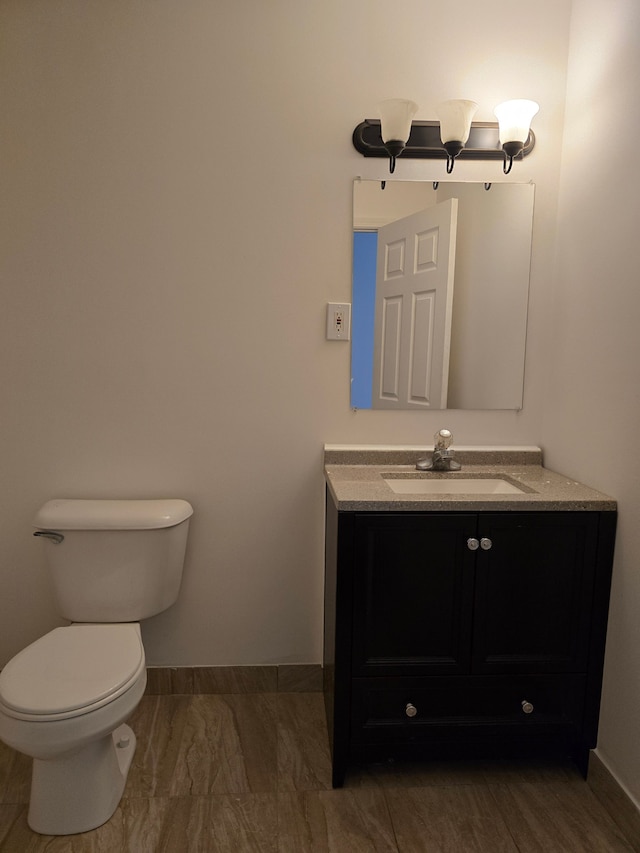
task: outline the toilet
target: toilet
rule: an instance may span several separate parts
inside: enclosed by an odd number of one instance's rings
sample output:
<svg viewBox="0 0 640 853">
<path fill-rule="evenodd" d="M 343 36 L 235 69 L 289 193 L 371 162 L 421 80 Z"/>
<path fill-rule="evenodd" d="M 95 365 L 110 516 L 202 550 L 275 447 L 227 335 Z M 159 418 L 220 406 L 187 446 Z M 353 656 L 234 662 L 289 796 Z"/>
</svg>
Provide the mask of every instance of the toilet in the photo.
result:
<svg viewBox="0 0 640 853">
<path fill-rule="evenodd" d="M 52 630 L 17 654 L 0 672 L 0 740 L 34 759 L 28 822 L 36 833 L 66 835 L 88 831 L 106 822 L 114 814 L 122 795 L 135 749 L 136 736 L 125 722 L 137 706 L 146 687 L 146 666 L 139 621 L 161 612 L 176 602 L 181 582 L 189 523 L 193 508 L 185 500 L 49 500 L 34 517 L 35 535 L 43 540 L 60 614 L 72 624 Z"/>
</svg>

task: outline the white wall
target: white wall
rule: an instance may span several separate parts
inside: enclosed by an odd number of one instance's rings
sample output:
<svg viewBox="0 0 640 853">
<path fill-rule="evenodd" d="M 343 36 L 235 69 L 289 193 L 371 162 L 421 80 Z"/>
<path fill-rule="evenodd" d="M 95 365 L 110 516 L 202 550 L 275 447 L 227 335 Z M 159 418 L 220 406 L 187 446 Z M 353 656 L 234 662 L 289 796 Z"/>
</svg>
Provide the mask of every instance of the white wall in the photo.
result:
<svg viewBox="0 0 640 853">
<path fill-rule="evenodd" d="M 57 622 L 31 520 L 38 505 L 52 496 L 172 496 L 188 498 L 196 507 L 180 603 L 144 626 L 145 643 L 150 664 L 248 664 L 320 661 L 323 531 L 322 443 L 430 443 L 437 427 L 448 426 L 459 444 L 539 442 L 565 85 L 570 0 L 543 0 L 506 9 L 500 0 L 438 4 L 407 0 L 390 10 L 387 0 L 218 0 L 110 0 L 5 0 L 0 6 L 1 295 L 0 328 L 0 664 Z M 421 106 L 417 118 L 431 119 L 440 99 L 469 96 L 480 102 L 477 120 L 491 120 L 493 105 L 509 97 L 528 96 L 543 105 L 536 119 L 537 147 L 511 177 L 537 182 L 525 403 L 523 412 L 352 413 L 349 406 L 349 347 L 324 341 L 325 303 L 350 297 L 352 186 L 353 177 L 385 178 L 386 162 L 362 158 L 351 146 L 351 131 L 361 119 L 374 116 L 377 100 L 392 96 L 414 98 Z M 444 163 L 399 160 L 398 178 L 444 179 Z M 457 180 L 501 180 L 501 164 L 457 163 Z"/>
<path fill-rule="evenodd" d="M 518 409 L 522 404 L 527 324 L 528 286 L 530 273 L 531 225 L 534 202 L 534 187 L 530 184 L 494 186 L 488 192 L 479 184 L 461 184 L 454 190 L 452 184 L 442 183 L 437 193 L 438 201 L 454 196 L 458 198 L 455 278 L 450 356 L 448 405 L 452 408 Z"/>
<path fill-rule="evenodd" d="M 640 4 L 633 0 L 574 0 L 558 232 L 558 259 L 550 352 L 549 394 L 546 403 L 542 438 L 546 462 L 550 467 L 576 477 L 615 496 L 620 504 L 599 740 L 600 755 L 640 804 L 640 539 L 640 444 L 637 437 L 640 420 L 640 289 L 637 282 L 640 265 L 640 167 L 633 145 L 639 134 L 638 85 L 640 78 Z"/>
</svg>

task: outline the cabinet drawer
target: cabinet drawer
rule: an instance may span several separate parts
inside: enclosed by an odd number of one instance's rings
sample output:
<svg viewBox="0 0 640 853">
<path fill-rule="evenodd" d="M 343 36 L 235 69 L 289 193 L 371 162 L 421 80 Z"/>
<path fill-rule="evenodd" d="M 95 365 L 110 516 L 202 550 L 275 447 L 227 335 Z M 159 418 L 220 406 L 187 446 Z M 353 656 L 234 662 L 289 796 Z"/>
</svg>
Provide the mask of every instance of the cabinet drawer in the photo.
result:
<svg viewBox="0 0 640 853">
<path fill-rule="evenodd" d="M 455 736 L 469 733 L 473 730 L 489 735 L 509 731 L 513 733 L 555 731 L 571 728 L 577 730 L 581 727 L 586 679 L 582 675 L 558 676 L 431 678 L 427 679 L 358 679 L 354 681 L 352 700 L 352 737 L 358 741 L 377 742 L 398 740 L 415 741 L 441 735 L 445 729 Z"/>
</svg>

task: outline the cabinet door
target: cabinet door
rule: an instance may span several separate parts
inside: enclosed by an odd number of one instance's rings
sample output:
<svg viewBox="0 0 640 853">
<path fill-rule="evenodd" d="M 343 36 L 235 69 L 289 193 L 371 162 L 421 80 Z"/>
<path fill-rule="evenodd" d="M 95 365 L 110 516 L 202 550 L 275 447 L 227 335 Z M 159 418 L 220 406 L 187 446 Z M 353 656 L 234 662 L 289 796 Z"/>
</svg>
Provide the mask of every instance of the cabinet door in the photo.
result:
<svg viewBox="0 0 640 853">
<path fill-rule="evenodd" d="M 475 536 L 476 514 L 357 514 L 355 530 L 353 676 L 432 674 L 455 674 L 469 672 L 473 596 L 474 553 L 467 548 L 467 538 Z"/>
<path fill-rule="evenodd" d="M 473 652 L 473 673 L 529 673 L 580 672 L 586 669 L 597 544 L 598 513 L 542 513 L 483 514 L 479 516 L 478 537 L 491 547 L 477 552 Z"/>
</svg>

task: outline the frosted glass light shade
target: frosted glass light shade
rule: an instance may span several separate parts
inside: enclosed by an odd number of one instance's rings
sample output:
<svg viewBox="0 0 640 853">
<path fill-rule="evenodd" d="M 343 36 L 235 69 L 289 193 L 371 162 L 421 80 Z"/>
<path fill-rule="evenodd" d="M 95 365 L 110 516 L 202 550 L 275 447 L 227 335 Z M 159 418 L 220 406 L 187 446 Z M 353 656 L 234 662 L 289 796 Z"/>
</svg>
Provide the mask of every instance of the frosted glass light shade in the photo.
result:
<svg viewBox="0 0 640 853">
<path fill-rule="evenodd" d="M 539 109 L 539 105 L 534 101 L 522 99 L 518 99 L 501 103 L 495 108 L 494 113 L 499 123 L 499 136 L 501 145 L 511 142 L 518 142 L 525 143 L 529 135 L 531 121 Z"/>
<path fill-rule="evenodd" d="M 439 104 L 436 111 L 439 119 L 441 140 L 443 144 L 453 141 L 461 142 L 463 145 L 468 141 L 472 120 L 478 108 L 478 103 L 470 100 L 459 99 L 446 101 Z"/>
<path fill-rule="evenodd" d="M 401 99 L 389 99 L 379 103 L 378 107 L 381 120 L 381 133 L 383 142 L 398 141 L 406 143 L 409 138 L 412 120 L 419 106 L 413 101 Z"/>
</svg>

